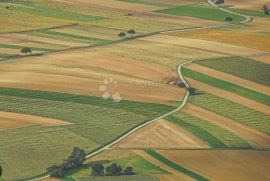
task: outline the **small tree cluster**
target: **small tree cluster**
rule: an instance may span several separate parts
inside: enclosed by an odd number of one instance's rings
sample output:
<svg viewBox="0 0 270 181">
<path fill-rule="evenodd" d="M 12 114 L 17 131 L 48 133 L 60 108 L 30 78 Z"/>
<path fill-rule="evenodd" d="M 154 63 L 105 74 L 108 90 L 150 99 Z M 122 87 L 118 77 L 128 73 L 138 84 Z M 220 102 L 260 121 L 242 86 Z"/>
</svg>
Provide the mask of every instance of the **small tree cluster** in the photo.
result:
<svg viewBox="0 0 270 181">
<path fill-rule="evenodd" d="M 102 164 L 98 163 L 96 163 L 91 167 L 92 171 L 91 176 L 112 176 L 129 175 L 134 175 L 135 173 L 132 167 L 125 167 L 127 168 L 123 170 L 121 166 L 114 163 L 109 166 L 105 168 L 104 167 Z"/>
<path fill-rule="evenodd" d="M 222 5 L 226 2 L 223 0 L 212 0 L 213 3 L 220 6 L 221 5 Z"/>
<path fill-rule="evenodd" d="M 233 20 L 233 18 L 229 16 L 230 17 L 226 17 L 225 20 L 227 22 L 232 22 Z"/>
<path fill-rule="evenodd" d="M 0 165 L 0 178 L 2 175 L 2 167 Z"/>
<path fill-rule="evenodd" d="M 29 47 L 25 47 L 20 50 L 21 53 L 25 53 L 27 55 L 29 52 L 31 55 L 32 52 L 30 48 Z"/>
<path fill-rule="evenodd" d="M 197 89 L 190 87 L 188 88 L 187 89 L 187 90 L 191 96 L 193 96 L 197 94 L 198 93 Z"/>
<path fill-rule="evenodd" d="M 267 5 L 263 5 L 262 10 L 266 15 L 270 15 L 270 10 L 268 6 Z"/>
<path fill-rule="evenodd" d="M 121 32 L 117 35 L 121 38 L 124 38 L 126 35 L 127 34 L 131 35 L 130 36 L 130 37 L 134 37 L 132 36 L 136 34 L 136 31 L 132 29 L 131 29 L 126 32 L 128 33 L 122 32 Z"/>
<path fill-rule="evenodd" d="M 51 177 L 62 178 L 64 177 L 66 172 L 71 169 L 76 168 L 77 168 L 83 165 L 83 163 L 86 159 L 86 156 L 85 151 L 77 147 L 74 147 L 72 152 L 68 159 L 64 160 L 61 165 L 54 165 L 48 168 L 47 169 L 47 170 L 50 174 Z"/>
</svg>

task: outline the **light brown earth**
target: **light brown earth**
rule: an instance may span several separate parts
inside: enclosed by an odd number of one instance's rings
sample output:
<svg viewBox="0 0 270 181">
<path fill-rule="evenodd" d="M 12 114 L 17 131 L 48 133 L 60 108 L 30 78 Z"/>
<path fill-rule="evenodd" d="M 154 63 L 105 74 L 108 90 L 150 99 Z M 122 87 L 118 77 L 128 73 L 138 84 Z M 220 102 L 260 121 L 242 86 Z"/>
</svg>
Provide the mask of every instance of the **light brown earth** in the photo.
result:
<svg viewBox="0 0 270 181">
<path fill-rule="evenodd" d="M 190 64 L 185 67 L 187 67 L 192 70 L 209 75 L 210 76 L 218 78 L 241 86 L 252 90 L 260 92 L 266 94 L 270 95 L 270 87 L 262 85 L 252 81 L 246 80 L 236 76 L 232 75 L 228 73 L 223 72 L 212 69 L 205 66 L 203 66 L 196 64 Z"/>
<path fill-rule="evenodd" d="M 228 31 L 216 29 L 205 29 L 203 30 L 192 31 L 180 32 L 175 32 L 169 33 L 167 34 L 171 35 L 184 38 L 189 38 L 205 40 L 210 41 L 219 42 L 234 45 L 265 51 L 270 51 L 270 45 L 269 47 L 270 42 L 270 38 L 268 35 L 260 34 L 254 34 L 242 32 L 240 30 L 236 30 L 232 31 L 232 30 Z"/>
<path fill-rule="evenodd" d="M 141 38 L 142 40 L 154 42 L 164 43 L 192 48 L 199 49 L 207 51 L 212 51 L 225 54 L 232 55 L 240 55 L 244 56 L 257 54 L 262 53 L 264 52 L 257 50 L 256 50 L 249 48 L 242 47 L 234 45 L 231 45 L 224 43 L 215 42 L 211 41 L 194 39 L 177 37 L 178 36 L 171 36 L 163 34 L 164 35 L 159 35 L 148 37 Z"/>
<path fill-rule="evenodd" d="M 167 158 L 190 170 L 195 172 L 213 181 L 220 181 L 222 177 L 222 181 L 252 181 L 256 180 L 265 181 L 270 180 L 269 170 L 270 156 L 270 151 L 249 151 L 241 150 L 243 151 L 217 150 L 159 150 L 158 152 Z"/>
<path fill-rule="evenodd" d="M 240 123 L 215 113 L 198 106 L 190 104 L 189 104 L 185 107 L 184 111 L 209 122 L 217 125 L 235 133 L 239 135 L 249 141 L 251 141 L 251 145 L 256 147 L 263 148 L 270 148 L 270 136 L 267 135 L 253 128 Z"/>
<path fill-rule="evenodd" d="M 0 54 L 4 54 L 7 55 L 5 54 L 12 55 L 17 55 L 22 54 L 20 51 L 20 49 L 16 49 L 6 48 L 0 48 Z M 32 53 L 38 53 L 42 51 L 40 51 L 32 51 Z"/>
<path fill-rule="evenodd" d="M 270 64 L 270 55 L 263 55 L 261 56 L 257 56 L 251 57 L 252 59 L 265 63 Z"/>
<path fill-rule="evenodd" d="M 161 162 L 155 158 L 145 152 L 146 151 L 140 150 L 135 150 L 134 152 L 141 157 L 154 165 L 155 165 L 170 173 L 174 175 L 173 177 L 169 175 L 167 176 L 158 176 L 156 177 L 160 178 L 165 181 L 166 178 L 170 178 L 171 179 L 173 178 L 180 181 L 195 181 L 195 180 L 188 176 L 172 168 Z"/>
<path fill-rule="evenodd" d="M 260 11 L 263 5 L 265 4 L 269 4 L 269 0 L 227 0 L 226 2 L 225 0 L 225 5 L 228 6 L 230 6 L 234 8 L 243 9 L 248 9 L 253 10 Z"/>
<path fill-rule="evenodd" d="M 37 57 L 26 57 L 10 61 L 0 62 L 0 86 L 53 91 L 65 92 L 85 95 L 102 96 L 104 92 L 100 90 L 100 86 L 104 84 L 104 79 L 113 78 L 118 81 L 118 86 L 116 91 L 118 91 L 123 99 L 160 103 L 167 103 L 172 100 L 181 100 L 184 95 L 185 90 L 165 83 L 175 77 L 176 77 L 176 72 L 168 68 L 153 64 L 119 57 L 112 54 L 102 54 L 102 52 L 95 53 L 90 49 L 81 49 L 79 50 L 75 50 L 52 53 Z"/>
<path fill-rule="evenodd" d="M 175 149 L 184 148 L 209 148 L 209 146 L 205 143 L 197 138 L 196 137 L 180 127 L 174 124 L 162 119 L 143 128 L 137 131 L 123 140 L 114 147 L 119 148 L 130 148 L 128 149 L 134 148 L 132 149 L 145 148 Z"/>
<path fill-rule="evenodd" d="M 66 125 L 71 123 L 65 121 L 54 119 L 47 118 L 43 117 L 28 115 L 15 113 L 5 112 L 0 111 L 0 131 L 3 130 L 19 127 L 34 125 L 53 126 Z"/>
<path fill-rule="evenodd" d="M 96 0 L 67 0 L 70 2 L 78 3 L 82 3 L 86 5 L 91 6 L 102 8 L 114 9 L 115 10 L 128 11 L 143 12 L 154 11 L 162 9 L 164 9 L 165 8 L 147 5 L 133 3 L 123 2 L 115 0 L 108 0 L 104 1 Z M 63 1 L 68 1 L 66 0 L 60 0 Z"/>
<path fill-rule="evenodd" d="M 270 114 L 270 111 L 269 106 L 265 105 L 249 99 L 227 91 L 222 90 L 206 84 L 200 82 L 189 78 L 186 78 L 188 82 L 189 82 L 191 86 L 196 88 L 210 93 L 217 96 L 222 97 L 231 101 L 242 105 L 249 108 L 262 112 L 266 114 Z"/>
<path fill-rule="evenodd" d="M 42 181 L 60 181 L 60 179 L 54 178 L 45 178 L 47 179 L 42 179 Z"/>
</svg>

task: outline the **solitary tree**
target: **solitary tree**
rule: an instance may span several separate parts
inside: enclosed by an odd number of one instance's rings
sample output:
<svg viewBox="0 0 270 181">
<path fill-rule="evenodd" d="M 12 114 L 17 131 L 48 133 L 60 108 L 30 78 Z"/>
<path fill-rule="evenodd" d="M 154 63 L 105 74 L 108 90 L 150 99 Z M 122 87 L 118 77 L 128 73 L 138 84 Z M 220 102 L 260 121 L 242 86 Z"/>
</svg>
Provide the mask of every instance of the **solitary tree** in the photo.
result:
<svg viewBox="0 0 270 181">
<path fill-rule="evenodd" d="M 130 34 L 131 37 L 136 34 L 136 31 L 132 29 L 130 29 L 130 31 L 129 29 L 127 33 Z"/>
<path fill-rule="evenodd" d="M 0 178 L 2 175 L 2 167 L 0 165 Z"/>
<path fill-rule="evenodd" d="M 212 0 L 213 3 L 217 5 L 222 5 L 226 2 L 223 0 Z"/>
<path fill-rule="evenodd" d="M 122 174 L 127 175 L 133 175 L 136 173 L 134 172 L 132 167 L 127 167 L 124 171 L 124 173 Z"/>
<path fill-rule="evenodd" d="M 225 20 L 227 22 L 232 22 L 233 20 L 233 18 L 229 16 L 230 17 L 226 17 Z"/>
<path fill-rule="evenodd" d="M 113 164 L 107 167 L 106 170 L 106 175 L 111 176 L 117 176 L 122 175 L 122 167 L 118 165 L 115 163 L 113 163 Z"/>
<path fill-rule="evenodd" d="M 197 90 L 194 88 L 190 87 L 186 90 L 188 90 L 190 95 L 192 96 L 197 94 Z"/>
<path fill-rule="evenodd" d="M 27 53 L 30 53 L 31 55 L 32 52 L 30 48 L 29 47 L 25 47 L 20 50 L 21 53 L 25 53 L 27 56 Z"/>
<path fill-rule="evenodd" d="M 126 33 L 125 32 L 121 32 L 117 35 L 121 38 L 122 38 L 126 36 Z"/>
<path fill-rule="evenodd" d="M 98 164 L 95 164 L 91 167 L 92 171 L 91 175 L 94 176 L 103 176 L 104 174 L 104 166 L 102 164 L 96 163 Z"/>
<path fill-rule="evenodd" d="M 265 14 L 268 15 L 270 14 L 270 10 L 268 6 L 267 5 L 263 5 L 262 9 Z"/>
</svg>

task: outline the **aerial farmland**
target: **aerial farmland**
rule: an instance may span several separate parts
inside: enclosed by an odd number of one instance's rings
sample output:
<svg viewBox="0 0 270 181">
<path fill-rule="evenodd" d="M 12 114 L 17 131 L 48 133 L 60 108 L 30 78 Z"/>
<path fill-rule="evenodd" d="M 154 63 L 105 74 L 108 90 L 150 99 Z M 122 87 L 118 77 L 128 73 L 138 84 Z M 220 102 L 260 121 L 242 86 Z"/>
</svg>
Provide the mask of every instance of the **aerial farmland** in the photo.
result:
<svg viewBox="0 0 270 181">
<path fill-rule="evenodd" d="M 0 0 L 0 181 L 201 181 L 270 181 L 269 167 L 270 159 L 270 0 L 88 0 Z"/>
</svg>

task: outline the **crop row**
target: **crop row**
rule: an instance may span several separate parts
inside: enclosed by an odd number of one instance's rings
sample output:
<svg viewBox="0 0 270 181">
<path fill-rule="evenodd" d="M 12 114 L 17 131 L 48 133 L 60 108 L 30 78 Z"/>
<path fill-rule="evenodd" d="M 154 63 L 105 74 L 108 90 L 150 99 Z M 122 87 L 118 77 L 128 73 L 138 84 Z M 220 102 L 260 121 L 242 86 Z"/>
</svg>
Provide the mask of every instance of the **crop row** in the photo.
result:
<svg viewBox="0 0 270 181">
<path fill-rule="evenodd" d="M 270 123 L 269 125 L 270 116 L 261 112 L 251 109 L 239 104 L 235 103 L 232 102 L 223 98 L 212 95 L 211 94 L 203 93 L 192 98 L 191 100 L 192 104 L 194 104 L 221 115 L 230 119 L 241 122 L 241 123 L 259 130 L 269 135 L 270 135 Z"/>
</svg>

